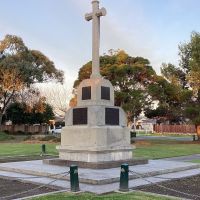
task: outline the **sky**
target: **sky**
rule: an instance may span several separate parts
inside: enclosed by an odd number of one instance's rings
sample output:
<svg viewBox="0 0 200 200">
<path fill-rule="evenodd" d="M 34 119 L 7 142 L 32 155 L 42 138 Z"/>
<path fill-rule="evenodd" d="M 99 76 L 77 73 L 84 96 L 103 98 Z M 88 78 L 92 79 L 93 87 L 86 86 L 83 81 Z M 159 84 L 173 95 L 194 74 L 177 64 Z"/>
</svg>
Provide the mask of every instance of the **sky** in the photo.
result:
<svg viewBox="0 0 200 200">
<path fill-rule="evenodd" d="M 100 7 L 105 7 L 107 10 L 107 16 L 101 18 L 101 55 L 111 49 L 122 49 L 132 56 L 141 56 L 149 59 L 153 67 L 158 73 L 163 62 L 168 63 L 178 64 L 178 45 L 182 42 L 188 42 L 192 31 L 200 32 L 200 0 L 100 0 Z M 10 34 L 20 36 L 28 47 L 42 52 L 54 62 L 57 68 L 64 70 L 66 83 L 70 89 L 78 75 L 79 68 L 91 59 L 91 45 L 92 37 L 91 22 L 85 21 L 84 17 L 85 13 L 91 12 L 91 0 L 0 0 L 0 40 L 2 40 L 6 34 Z"/>
</svg>

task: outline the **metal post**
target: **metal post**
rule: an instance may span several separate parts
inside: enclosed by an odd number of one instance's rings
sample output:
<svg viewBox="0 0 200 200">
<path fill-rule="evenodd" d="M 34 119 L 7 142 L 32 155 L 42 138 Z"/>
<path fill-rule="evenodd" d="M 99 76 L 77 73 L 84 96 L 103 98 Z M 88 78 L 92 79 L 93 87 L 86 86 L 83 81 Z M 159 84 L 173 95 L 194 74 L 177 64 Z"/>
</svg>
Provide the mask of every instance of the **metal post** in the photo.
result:
<svg viewBox="0 0 200 200">
<path fill-rule="evenodd" d="M 129 185 L 128 183 L 129 179 L 129 165 L 127 164 L 122 164 L 121 166 L 120 181 L 120 186 L 119 190 L 122 191 L 129 191 L 129 187 L 128 189 Z"/>
<path fill-rule="evenodd" d="M 41 148 L 42 146 L 42 154 L 45 154 L 46 152 L 46 145 L 44 144 L 42 144 Z"/>
<path fill-rule="evenodd" d="M 80 191 L 79 185 L 78 170 L 78 166 L 74 165 L 71 165 L 70 168 L 70 178 L 71 190 L 72 192 L 76 192 Z"/>
</svg>

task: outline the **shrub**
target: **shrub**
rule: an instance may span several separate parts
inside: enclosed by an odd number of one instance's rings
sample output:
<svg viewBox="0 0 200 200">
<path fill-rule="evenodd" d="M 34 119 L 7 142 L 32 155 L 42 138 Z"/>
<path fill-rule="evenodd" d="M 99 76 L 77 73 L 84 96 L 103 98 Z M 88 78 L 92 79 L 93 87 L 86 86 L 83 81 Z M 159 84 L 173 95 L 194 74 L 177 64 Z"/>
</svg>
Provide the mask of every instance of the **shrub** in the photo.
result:
<svg viewBox="0 0 200 200">
<path fill-rule="evenodd" d="M 3 141 L 15 139 L 13 136 L 9 135 L 4 132 L 0 132 L 0 141 Z"/>
</svg>

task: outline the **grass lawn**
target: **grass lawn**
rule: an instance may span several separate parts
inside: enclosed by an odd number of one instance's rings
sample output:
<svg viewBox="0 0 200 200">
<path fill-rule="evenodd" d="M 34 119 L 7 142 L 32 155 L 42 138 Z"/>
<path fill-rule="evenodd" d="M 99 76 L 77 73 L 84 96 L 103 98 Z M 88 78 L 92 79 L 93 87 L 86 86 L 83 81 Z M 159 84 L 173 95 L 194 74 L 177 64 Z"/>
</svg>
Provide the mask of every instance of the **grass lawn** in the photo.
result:
<svg viewBox="0 0 200 200">
<path fill-rule="evenodd" d="M 200 143 L 198 142 L 184 142 L 180 141 L 160 140 L 152 140 L 150 141 L 138 141 L 136 144 L 136 148 L 134 151 L 134 155 L 137 157 L 143 157 L 151 159 L 156 159 L 163 158 L 180 156 L 196 154 L 200 153 Z"/>
<path fill-rule="evenodd" d="M 8 156 L 27 155 L 25 156 L 32 155 L 40 155 L 41 151 L 41 144 L 34 144 L 16 143 L 1 143 L 0 146 L 0 157 Z M 46 144 L 46 148 L 47 154 L 51 154 L 55 155 L 57 154 L 56 145 L 57 144 Z"/>
<path fill-rule="evenodd" d="M 91 194 L 85 194 L 75 195 L 67 193 L 59 194 L 55 195 L 47 196 L 35 198 L 31 199 L 34 200 L 66 200 L 64 199 L 71 200 L 123 200 L 121 199 L 128 200 L 169 200 L 173 198 L 171 198 L 156 196 L 140 192 L 134 192 L 126 194 L 113 193 L 108 195 L 104 195 L 98 196 Z"/>
<path fill-rule="evenodd" d="M 143 141 L 137 141 L 136 144 L 136 148 L 134 151 L 134 157 L 138 157 L 140 158 L 142 157 L 150 159 L 156 159 L 163 158 L 180 156 L 196 154 L 200 153 L 200 143 L 196 141 L 195 142 L 191 141 L 186 142 L 182 141 L 162 140 L 147 140 Z M 27 155 L 40 155 L 41 151 L 41 144 L 19 142 L 15 143 L 12 139 L 12 142 L 5 143 L 5 141 L 1 143 L 0 144 L 0 157 L 10 156 Z M 57 155 L 58 153 L 56 149 L 56 145 L 58 145 L 58 142 L 57 144 L 53 143 L 43 142 L 47 144 L 46 145 L 47 154 Z"/>
</svg>

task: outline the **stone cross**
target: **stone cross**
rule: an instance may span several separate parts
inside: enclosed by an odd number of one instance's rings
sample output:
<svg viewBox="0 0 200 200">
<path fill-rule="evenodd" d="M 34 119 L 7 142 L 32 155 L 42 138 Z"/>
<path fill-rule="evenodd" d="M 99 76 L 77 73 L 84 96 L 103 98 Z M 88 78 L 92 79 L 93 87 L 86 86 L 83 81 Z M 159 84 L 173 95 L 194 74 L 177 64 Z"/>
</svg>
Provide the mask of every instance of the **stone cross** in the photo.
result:
<svg viewBox="0 0 200 200">
<path fill-rule="evenodd" d="M 91 78 L 99 78 L 101 77 L 100 72 L 100 62 L 99 57 L 100 39 L 100 17 L 106 15 L 106 9 L 104 8 L 99 9 L 99 1 L 97 0 L 93 0 L 92 2 L 93 12 L 85 15 L 85 19 L 88 21 L 93 20 L 92 27 L 92 73 Z"/>
</svg>

